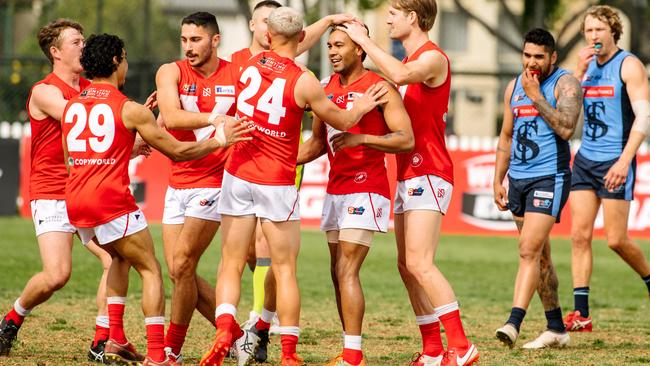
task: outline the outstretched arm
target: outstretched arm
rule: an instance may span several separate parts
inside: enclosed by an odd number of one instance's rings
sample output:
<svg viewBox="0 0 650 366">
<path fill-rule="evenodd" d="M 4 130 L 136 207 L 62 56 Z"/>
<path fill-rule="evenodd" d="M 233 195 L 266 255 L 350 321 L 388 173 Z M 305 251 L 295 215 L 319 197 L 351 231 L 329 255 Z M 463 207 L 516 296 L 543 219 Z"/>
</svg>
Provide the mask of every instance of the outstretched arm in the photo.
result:
<svg viewBox="0 0 650 366">
<path fill-rule="evenodd" d="M 390 153 L 406 152 L 412 150 L 414 146 L 414 138 L 410 119 L 404 107 L 401 97 L 396 89 L 385 82 L 382 82 L 388 90 L 386 97 L 387 103 L 382 107 L 384 119 L 388 127 L 391 132 L 381 136 L 366 134 L 354 134 L 346 132 L 341 133 L 331 138 L 332 146 L 335 152 L 347 147 L 364 146 Z"/>
<path fill-rule="evenodd" d="M 541 92 L 540 85 L 536 75 L 531 74 L 528 70 L 525 70 L 521 78 L 522 85 L 528 97 L 532 100 L 534 105 L 544 120 L 562 139 L 566 140 L 570 139 L 575 130 L 582 106 L 583 99 L 581 86 L 577 79 L 571 75 L 563 75 L 558 81 L 555 90 L 557 101 L 557 108 L 553 108 L 545 98 Z"/>
</svg>

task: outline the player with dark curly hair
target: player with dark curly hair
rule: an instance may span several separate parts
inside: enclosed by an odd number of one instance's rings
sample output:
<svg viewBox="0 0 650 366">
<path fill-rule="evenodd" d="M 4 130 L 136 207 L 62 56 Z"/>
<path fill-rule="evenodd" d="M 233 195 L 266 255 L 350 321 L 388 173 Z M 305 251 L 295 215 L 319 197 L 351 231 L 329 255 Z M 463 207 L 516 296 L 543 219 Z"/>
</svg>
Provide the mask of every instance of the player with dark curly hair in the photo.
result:
<svg viewBox="0 0 650 366">
<path fill-rule="evenodd" d="M 164 292 L 160 267 L 154 253 L 153 242 L 144 216 L 129 189 L 128 163 L 136 132 L 150 145 L 176 161 L 199 158 L 235 142 L 248 139 L 240 136 L 248 132 L 248 128 L 233 118 L 224 118 L 220 120 L 215 137 L 199 142 L 179 142 L 158 126 L 152 113 L 144 106 L 132 101 L 118 90 L 124 85 L 128 68 L 123 42 L 118 36 L 103 34 L 90 36 L 82 53 L 81 64 L 93 81 L 81 94 L 68 102 L 62 117 L 64 148 L 70 172 L 66 188 L 66 198 L 69 221 L 77 227 L 81 239 L 84 243 L 94 238 L 111 254 L 113 262 L 108 274 L 107 291 L 108 298 L 122 300 L 109 305 L 110 336 L 105 348 L 105 358 L 109 363 L 126 364 L 143 362 L 142 365 L 177 365 L 175 361 L 167 358 L 164 352 Z M 125 261 L 130 263 L 142 278 L 142 307 L 145 317 L 147 337 L 147 357 L 141 357 L 126 338 L 123 328 L 124 302 L 127 291 L 127 278 L 125 274 L 114 271 L 114 267 Z"/>
</svg>

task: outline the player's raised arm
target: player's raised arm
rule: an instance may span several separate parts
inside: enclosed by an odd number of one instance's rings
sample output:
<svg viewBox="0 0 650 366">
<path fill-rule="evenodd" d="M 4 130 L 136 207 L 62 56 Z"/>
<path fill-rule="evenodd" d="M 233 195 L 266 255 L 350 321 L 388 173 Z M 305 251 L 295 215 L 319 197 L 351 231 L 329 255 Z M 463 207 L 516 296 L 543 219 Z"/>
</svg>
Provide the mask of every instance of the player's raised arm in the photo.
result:
<svg viewBox="0 0 650 366">
<path fill-rule="evenodd" d="M 509 168 L 510 160 L 510 154 L 513 134 L 514 122 L 514 117 L 510 105 L 510 101 L 514 88 L 515 80 L 512 80 L 508 85 L 505 91 L 503 100 L 504 108 L 503 122 L 496 149 L 495 171 L 493 184 L 494 196 L 494 200 L 499 210 L 504 211 L 508 209 L 507 205 L 508 201 L 506 189 L 503 185 L 503 181 Z"/>
<path fill-rule="evenodd" d="M 125 103 L 122 112 L 122 116 L 125 126 L 130 129 L 135 129 L 149 145 L 160 151 L 175 161 L 182 161 L 196 159 L 200 158 L 215 150 L 220 147 L 224 147 L 240 141 L 250 140 L 251 137 L 243 136 L 249 132 L 251 128 L 248 123 L 243 123 L 231 117 L 223 116 L 218 122 L 217 132 L 215 133 L 215 137 L 199 142 L 181 142 L 177 140 L 163 130 L 157 125 L 153 114 L 144 106 L 134 102 L 130 101 Z"/>
<path fill-rule="evenodd" d="M 171 129 L 193 129 L 205 127 L 209 125 L 210 113 L 203 113 L 187 111 L 182 108 L 178 91 L 178 83 L 180 79 L 180 68 L 174 63 L 169 63 L 161 66 L 156 75 L 157 97 L 158 107 L 163 118 L 165 126 Z"/>
<path fill-rule="evenodd" d="M 346 32 L 355 43 L 359 44 L 383 74 L 390 80 L 398 85 L 403 85 L 422 82 L 426 82 L 432 86 L 438 85 L 446 80 L 448 71 L 448 61 L 440 52 L 434 51 L 426 51 L 415 60 L 407 63 L 403 63 L 385 51 L 370 39 L 365 28 L 358 22 L 349 22 L 339 29 Z"/>
<path fill-rule="evenodd" d="M 325 125 L 318 117 L 314 115 L 312 126 L 312 136 L 301 144 L 300 144 L 297 157 L 297 165 L 300 165 L 308 163 L 316 159 L 326 153 L 327 139 L 326 129 Z"/>
<path fill-rule="evenodd" d="M 298 45 L 297 55 L 301 54 L 313 47 L 320 39 L 323 35 L 331 26 L 357 20 L 352 14 L 343 13 L 341 14 L 333 14 L 324 17 L 312 24 L 304 28 L 305 33 L 305 37 Z"/>
<path fill-rule="evenodd" d="M 309 105 L 314 113 L 321 119 L 326 121 L 333 127 L 342 131 L 345 131 L 356 124 L 361 118 L 365 114 L 377 106 L 387 102 L 383 98 L 388 91 L 384 85 L 373 85 L 365 91 L 363 97 L 356 99 L 352 110 L 344 110 L 339 108 L 327 98 L 319 82 L 311 73 L 305 72 L 300 77 L 296 83 L 295 94 L 296 102 L 300 105 Z"/>
<path fill-rule="evenodd" d="M 388 100 L 382 107 L 383 113 L 386 124 L 391 132 L 387 134 L 379 136 L 370 134 L 353 134 L 345 132 L 332 137 L 331 142 L 335 152 L 343 148 L 350 147 L 355 147 L 361 145 L 382 151 L 390 153 L 406 152 L 412 150 L 414 146 L 414 138 L 410 119 L 397 90 L 385 82 L 381 82 L 388 91 L 384 99 Z"/>
</svg>

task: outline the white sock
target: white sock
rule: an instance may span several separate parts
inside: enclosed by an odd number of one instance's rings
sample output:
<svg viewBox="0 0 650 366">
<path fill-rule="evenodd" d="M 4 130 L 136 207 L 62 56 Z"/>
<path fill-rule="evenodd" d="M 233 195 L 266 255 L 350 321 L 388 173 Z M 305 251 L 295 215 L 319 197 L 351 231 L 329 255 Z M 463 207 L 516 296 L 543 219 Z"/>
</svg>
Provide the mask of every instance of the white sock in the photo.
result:
<svg viewBox="0 0 650 366">
<path fill-rule="evenodd" d="M 18 298 L 14 303 L 14 308 L 15 312 L 19 314 L 20 316 L 25 317 L 30 314 L 32 309 L 25 309 L 20 303 L 20 298 Z"/>
<path fill-rule="evenodd" d="M 126 303 L 126 297 L 114 296 L 110 297 L 107 297 L 107 304 L 120 304 L 125 305 Z"/>
<path fill-rule="evenodd" d="M 451 312 L 459 310 L 459 305 L 457 301 L 454 301 L 454 302 L 435 308 L 435 315 L 439 318 L 442 316 Z"/>
<path fill-rule="evenodd" d="M 279 329 L 279 333 L 282 335 L 292 335 L 298 337 L 299 337 L 300 330 L 298 326 L 280 326 Z"/>
<path fill-rule="evenodd" d="M 261 316 L 262 321 L 263 321 L 270 324 L 272 322 L 273 318 L 276 314 L 275 312 L 268 311 L 265 307 L 264 309 L 263 307 Z"/>
<path fill-rule="evenodd" d="M 160 324 L 163 325 L 165 324 L 165 320 L 164 316 L 155 316 L 153 317 L 147 317 L 143 320 L 145 320 L 145 325 L 156 325 Z"/>
<path fill-rule="evenodd" d="M 433 314 L 417 316 L 416 317 L 416 323 L 418 326 L 423 325 L 434 323 L 439 321 L 439 320 L 435 313 Z"/>
<path fill-rule="evenodd" d="M 107 316 L 97 316 L 96 319 L 96 325 L 103 328 L 109 328 L 109 317 Z"/>
<path fill-rule="evenodd" d="M 217 307 L 215 311 L 215 319 L 219 317 L 220 315 L 229 314 L 233 316 L 234 318 L 236 315 L 236 306 L 232 304 L 224 303 L 223 303 L 218 306 Z"/>
<path fill-rule="evenodd" d="M 344 348 L 348 349 L 357 350 L 361 350 L 362 348 L 362 336 L 360 335 L 354 336 L 356 335 L 345 335 L 344 338 Z"/>
</svg>

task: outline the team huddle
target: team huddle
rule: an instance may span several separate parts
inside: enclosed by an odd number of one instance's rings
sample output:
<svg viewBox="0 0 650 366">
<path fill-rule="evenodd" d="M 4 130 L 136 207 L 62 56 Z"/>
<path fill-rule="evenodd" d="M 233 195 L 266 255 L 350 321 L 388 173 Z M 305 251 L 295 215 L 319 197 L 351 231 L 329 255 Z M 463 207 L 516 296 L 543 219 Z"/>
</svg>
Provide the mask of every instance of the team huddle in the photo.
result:
<svg viewBox="0 0 650 366">
<path fill-rule="evenodd" d="M 59 18 L 39 30 L 38 42 L 54 70 L 34 86 L 26 103 L 32 130 L 31 208 L 44 269 L 32 277 L 0 324 L 0 356 L 7 356 L 27 314 L 66 284 L 70 276 L 74 233 L 105 267 L 97 293 L 96 333 L 88 352 L 89 360 L 118 365 L 183 365 L 182 349 L 195 308 L 215 329 L 214 342 L 199 361 L 201 366 L 220 365 L 230 356 L 241 366 L 266 361 L 271 326 L 281 337 L 281 366 L 303 365 L 297 351 L 301 302 L 296 272 L 300 241 L 299 173 L 296 168 L 327 153 L 331 165 L 321 221 L 330 254 L 330 267 L 344 347 L 327 366 L 366 366 L 362 345 L 362 327 L 365 305 L 359 272 L 376 232 L 388 232 L 391 198 L 384 154 L 397 154 L 397 185 L 394 201 L 394 224 L 399 273 L 406 288 L 423 344 L 411 366 L 472 365 L 480 358 L 477 347 L 466 337 L 454 290 L 434 263 L 442 219 L 450 204 L 453 187 L 453 164 L 446 148 L 444 132 L 451 85 L 451 63 L 445 52 L 428 38 L 437 14 L 436 0 L 392 0 L 387 20 L 391 38 L 401 42 L 408 57 L 399 61 L 372 41 L 369 29 L 351 14 L 333 14 L 303 28 L 303 15 L 272 0 L 263 0 L 254 7 L 250 24 L 252 45 L 233 54 L 230 62 L 218 56 L 219 28 L 215 15 L 200 11 L 181 20 L 181 46 L 186 58 L 160 66 L 156 76 L 156 90 L 143 106 L 121 93 L 128 69 L 126 44 L 117 36 L 105 34 L 83 38 L 83 28 L 74 21 Z M 582 29 L 588 45 L 581 51 L 574 75 L 556 66 L 555 40 L 547 30 L 533 29 L 524 36 L 521 75 L 507 85 L 504 97 L 504 121 L 498 145 L 494 182 L 495 204 L 502 210 L 511 210 L 519 231 L 519 263 L 511 315 L 495 337 L 512 348 L 535 290 L 540 294 L 548 323 L 546 331 L 523 348 L 565 347 L 569 342 L 568 331 L 592 331 L 588 302 L 592 232 L 596 215 L 602 202 L 608 243 L 644 280 L 650 294 L 650 267 L 640 248 L 629 239 L 626 228 L 635 177 L 634 157 L 650 126 L 650 96 L 646 71 L 635 56 L 615 46 L 623 30 L 617 13 L 607 6 L 595 6 L 585 13 Z M 132 157 L 149 154 L 155 148 L 172 160 L 162 222 L 164 258 L 172 282 L 170 322 L 165 332 L 165 295 L 161 270 L 145 218 L 129 189 L 128 163 Z M 551 260 L 549 234 L 570 194 L 573 223 L 573 273 L 575 310 L 563 318 L 558 299 L 558 280 Z M 146 354 L 140 354 L 127 338 L 123 324 L 130 267 L 140 275 L 147 344 Z M 325 35 L 333 74 L 321 81 L 293 59 L 311 47 Z M 219 230 L 221 237 L 221 255 L 215 287 L 196 273 L 198 261 Z M 249 321 L 240 326 L 236 321 L 243 271 L 247 264 L 253 271 L 254 302 Z M 583 141 L 571 169 L 569 140 L 573 135 L 584 103 Z M 312 137 L 301 142 L 302 118 L 306 110 L 313 113 Z M 365 69 L 364 58 L 370 57 L 381 74 Z"/>
</svg>

